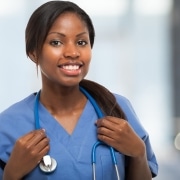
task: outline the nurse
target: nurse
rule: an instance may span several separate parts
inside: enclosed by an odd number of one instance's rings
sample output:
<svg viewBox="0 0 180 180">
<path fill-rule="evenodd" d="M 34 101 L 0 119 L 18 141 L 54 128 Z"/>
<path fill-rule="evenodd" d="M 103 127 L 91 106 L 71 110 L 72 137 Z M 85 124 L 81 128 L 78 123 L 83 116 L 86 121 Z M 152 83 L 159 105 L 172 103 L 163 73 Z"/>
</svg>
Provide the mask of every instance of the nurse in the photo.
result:
<svg viewBox="0 0 180 180">
<path fill-rule="evenodd" d="M 29 180 L 55 180 L 59 179 L 66 180 L 89 180 L 93 179 L 91 155 L 93 145 L 98 140 L 114 148 L 117 161 L 117 167 L 121 180 L 149 180 L 156 176 L 158 172 L 158 168 L 157 161 L 151 146 L 148 134 L 139 121 L 130 103 L 125 97 L 109 92 L 106 88 L 95 82 L 85 79 L 90 65 L 95 34 L 93 25 L 89 16 L 82 9 L 72 2 L 66 1 L 50 1 L 37 8 L 30 18 L 26 28 L 26 51 L 27 55 L 36 65 L 40 69 L 42 80 L 42 86 L 37 100 L 37 93 L 33 93 L 19 102 L 14 104 L 0 114 L 0 179 L 7 180 L 18 180 L 22 179 Z M 117 179 L 116 172 L 113 165 L 110 151 L 108 147 L 103 145 L 98 147 L 96 151 L 96 179 L 114 180 Z M 53 172 L 49 173 L 44 172 L 39 166 L 47 154 L 56 161 L 57 166 Z M 89 99 L 79 88 L 85 89 L 93 98 L 103 113 L 104 117 L 99 118 L 94 106 Z M 39 125 L 40 128 L 36 128 L 35 115 L 34 116 L 35 106 L 38 113 Z"/>
</svg>

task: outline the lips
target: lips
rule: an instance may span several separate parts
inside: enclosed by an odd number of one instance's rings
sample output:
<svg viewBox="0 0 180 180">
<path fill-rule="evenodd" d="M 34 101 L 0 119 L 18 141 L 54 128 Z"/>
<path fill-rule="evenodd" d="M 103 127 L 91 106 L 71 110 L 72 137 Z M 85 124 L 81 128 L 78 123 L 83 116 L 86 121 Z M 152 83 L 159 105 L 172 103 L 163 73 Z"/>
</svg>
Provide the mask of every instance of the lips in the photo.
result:
<svg viewBox="0 0 180 180">
<path fill-rule="evenodd" d="M 61 66 L 61 68 L 67 70 L 72 71 L 77 70 L 82 66 L 78 65 L 65 65 Z"/>
<path fill-rule="evenodd" d="M 81 74 L 81 68 L 83 65 L 83 63 L 65 63 L 67 64 L 62 64 L 58 66 L 63 74 L 67 76 L 77 76 Z"/>
<path fill-rule="evenodd" d="M 58 66 L 60 68 L 64 70 L 71 71 L 75 71 L 80 69 L 81 68 L 83 64 L 81 63 L 65 63 L 67 64 L 62 64 Z"/>
</svg>

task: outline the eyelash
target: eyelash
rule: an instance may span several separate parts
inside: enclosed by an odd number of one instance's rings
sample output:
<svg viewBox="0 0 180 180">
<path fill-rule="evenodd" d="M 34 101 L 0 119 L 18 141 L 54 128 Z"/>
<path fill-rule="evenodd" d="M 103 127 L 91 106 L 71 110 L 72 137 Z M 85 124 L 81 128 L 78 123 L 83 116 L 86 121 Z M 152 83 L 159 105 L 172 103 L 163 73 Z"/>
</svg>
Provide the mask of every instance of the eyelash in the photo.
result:
<svg viewBox="0 0 180 180">
<path fill-rule="evenodd" d="M 61 42 L 57 40 L 54 40 L 49 43 L 53 46 L 60 46 L 62 43 Z"/>
<path fill-rule="evenodd" d="M 51 45 L 56 47 L 62 45 L 60 44 L 64 44 L 60 42 L 62 41 L 57 40 L 54 40 L 50 42 Z M 77 43 L 78 46 L 84 46 L 88 44 L 88 42 L 83 40 L 79 40 Z"/>
<path fill-rule="evenodd" d="M 87 41 L 81 40 L 79 42 L 78 40 L 78 45 L 83 46 L 87 45 L 88 44 Z"/>
</svg>

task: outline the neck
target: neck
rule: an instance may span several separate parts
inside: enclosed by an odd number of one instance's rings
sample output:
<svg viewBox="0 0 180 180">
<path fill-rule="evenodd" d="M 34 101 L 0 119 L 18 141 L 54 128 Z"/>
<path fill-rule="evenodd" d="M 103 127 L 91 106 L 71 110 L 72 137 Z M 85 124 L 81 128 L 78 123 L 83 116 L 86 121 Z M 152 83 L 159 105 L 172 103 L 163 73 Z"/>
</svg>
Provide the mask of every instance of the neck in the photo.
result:
<svg viewBox="0 0 180 180">
<path fill-rule="evenodd" d="M 71 111 L 74 109 L 80 108 L 84 107 L 84 106 L 86 102 L 86 98 L 79 89 L 79 86 L 78 88 L 76 87 L 77 88 L 62 89 L 57 91 L 53 90 L 53 91 L 46 90 L 42 88 L 40 96 L 40 102 L 51 112 L 67 111 Z"/>
<path fill-rule="evenodd" d="M 40 97 L 40 101 L 54 118 L 55 119 L 59 122 L 64 129 L 70 134 L 72 134 L 73 131 L 85 106 L 87 100 L 86 98 L 79 89 L 80 88 L 75 88 L 77 89 L 66 91 L 61 91 L 57 92 L 49 91 L 45 91 L 43 88 L 41 91 Z"/>
</svg>

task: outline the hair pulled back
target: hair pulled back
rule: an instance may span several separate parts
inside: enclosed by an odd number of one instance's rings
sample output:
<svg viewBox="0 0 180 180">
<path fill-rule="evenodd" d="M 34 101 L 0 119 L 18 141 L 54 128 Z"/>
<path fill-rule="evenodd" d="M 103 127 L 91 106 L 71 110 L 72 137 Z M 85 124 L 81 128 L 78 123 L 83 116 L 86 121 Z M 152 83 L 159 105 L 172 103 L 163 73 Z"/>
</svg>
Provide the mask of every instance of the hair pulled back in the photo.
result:
<svg viewBox="0 0 180 180">
<path fill-rule="evenodd" d="M 94 98 L 104 114 L 104 115 L 118 117 L 123 119 L 126 120 L 126 117 L 123 111 L 117 102 L 115 97 L 114 96 L 108 89 L 101 85 L 95 82 L 88 80 L 85 79 L 80 82 L 80 86 L 84 87 L 92 96 Z"/>
</svg>

